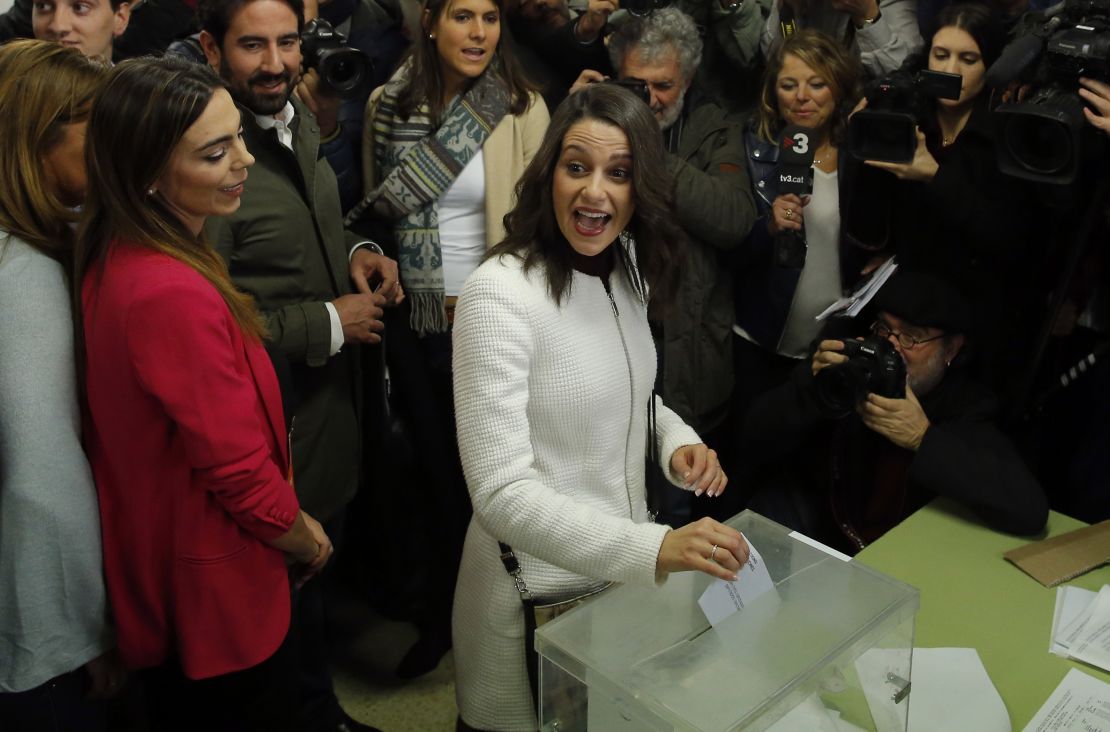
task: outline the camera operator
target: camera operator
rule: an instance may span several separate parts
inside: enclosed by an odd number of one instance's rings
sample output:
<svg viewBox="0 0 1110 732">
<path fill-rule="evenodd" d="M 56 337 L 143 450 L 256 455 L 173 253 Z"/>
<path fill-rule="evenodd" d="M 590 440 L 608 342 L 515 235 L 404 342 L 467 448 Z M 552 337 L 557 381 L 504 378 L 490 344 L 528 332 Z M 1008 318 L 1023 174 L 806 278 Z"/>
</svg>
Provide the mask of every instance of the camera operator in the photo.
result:
<svg viewBox="0 0 1110 732">
<path fill-rule="evenodd" d="M 888 355 L 888 360 L 844 356 L 845 341 L 822 340 L 811 362 L 799 365 L 788 383 L 758 398 L 745 421 L 745 454 L 782 465 L 784 475 L 774 475 L 750 504 L 752 509 L 838 548 L 855 553 L 937 495 L 963 502 L 993 529 L 1024 535 L 1040 532 L 1047 518 L 1047 503 L 1043 490 L 993 420 L 998 404 L 990 392 L 967 376 L 958 359 L 967 346 L 968 304 L 949 283 L 929 274 L 899 271 L 885 284 L 872 303 L 878 312 L 869 340 Z M 870 369 L 867 381 L 850 382 L 848 372 L 821 374 L 851 368 L 863 374 L 862 365 Z M 881 396 L 872 389 L 900 391 L 904 383 L 904 396 Z M 835 419 L 832 406 L 846 406 L 849 415 Z M 853 390 L 831 388 L 849 382 L 858 384 Z"/>
<path fill-rule="evenodd" d="M 819 30 L 833 37 L 857 54 L 866 73 L 876 78 L 897 70 L 909 56 L 921 49 L 923 42 L 918 28 L 916 0 L 776 0 L 763 27 L 760 44 L 764 55 L 769 57 L 777 44 L 783 42 L 784 26 Z"/>
<path fill-rule="evenodd" d="M 921 99 L 913 104 L 918 123 L 916 147 L 908 164 L 870 160 L 859 170 L 845 229 L 864 245 L 894 251 L 903 267 L 939 272 L 974 299 L 979 337 L 975 364 L 981 376 L 999 393 L 1008 393 L 1024 367 L 1028 343 L 1017 329 L 1023 318 L 1036 323 L 1037 294 L 1034 250 L 1044 218 L 1032 186 L 999 172 L 995 148 L 996 131 L 985 80 L 986 70 L 1000 54 L 1004 38 L 991 9 L 980 3 L 956 3 L 944 9 L 938 19 L 940 27 L 932 39 L 927 59 L 910 59 L 905 74 L 922 69 L 961 75 L 961 86 L 958 99 Z"/>
<path fill-rule="evenodd" d="M 1084 114 L 1090 124 L 1110 136 L 1110 84 L 1087 78 L 1080 78 L 1080 87 L 1078 94 L 1088 103 L 1084 108 Z"/>
<path fill-rule="evenodd" d="M 610 38 L 609 52 L 622 80 L 632 78 L 646 82 L 651 108 L 663 131 L 669 170 L 674 174 L 674 211 L 690 242 L 684 253 L 683 274 L 674 303 L 662 317 L 661 335 L 657 332 L 663 400 L 713 446 L 715 430 L 724 423 L 733 384 L 732 363 L 733 280 L 729 260 L 752 227 L 756 215 L 745 165 L 742 131 L 719 105 L 692 85 L 702 46 L 694 22 L 673 6 L 623 24 Z M 604 78 L 597 71 L 585 71 L 575 89 Z"/>
</svg>

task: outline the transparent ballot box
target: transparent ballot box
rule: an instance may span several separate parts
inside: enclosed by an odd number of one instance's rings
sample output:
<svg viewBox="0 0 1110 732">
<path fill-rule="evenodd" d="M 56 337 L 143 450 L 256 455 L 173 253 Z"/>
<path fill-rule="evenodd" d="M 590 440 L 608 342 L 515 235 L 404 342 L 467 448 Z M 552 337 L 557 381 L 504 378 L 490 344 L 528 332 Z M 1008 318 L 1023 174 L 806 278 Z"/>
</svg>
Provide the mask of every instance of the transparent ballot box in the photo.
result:
<svg viewBox="0 0 1110 732">
<path fill-rule="evenodd" d="M 760 553 L 775 586 L 712 628 L 697 601 L 714 579 L 699 572 L 674 573 L 661 587 L 618 586 L 538 629 L 536 636 L 540 670 L 540 728 L 546 732 L 741 731 L 804 732 L 905 731 L 908 715 L 914 623 L 919 601 L 918 590 L 852 561 L 846 561 L 796 539 L 785 528 L 747 510 L 727 522 L 741 531 Z"/>
</svg>

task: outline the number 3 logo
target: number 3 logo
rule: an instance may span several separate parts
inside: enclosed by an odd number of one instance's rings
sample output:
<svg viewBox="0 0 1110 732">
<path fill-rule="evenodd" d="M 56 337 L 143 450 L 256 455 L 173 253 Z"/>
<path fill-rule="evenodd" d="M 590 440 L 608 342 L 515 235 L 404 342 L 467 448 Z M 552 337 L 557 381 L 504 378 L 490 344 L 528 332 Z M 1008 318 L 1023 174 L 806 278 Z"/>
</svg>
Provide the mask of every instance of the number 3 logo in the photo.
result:
<svg viewBox="0 0 1110 732">
<path fill-rule="evenodd" d="M 810 143 L 808 135 L 804 133 L 797 133 L 792 136 L 795 143 L 792 149 L 796 154 L 804 154 L 808 152 Z"/>
</svg>

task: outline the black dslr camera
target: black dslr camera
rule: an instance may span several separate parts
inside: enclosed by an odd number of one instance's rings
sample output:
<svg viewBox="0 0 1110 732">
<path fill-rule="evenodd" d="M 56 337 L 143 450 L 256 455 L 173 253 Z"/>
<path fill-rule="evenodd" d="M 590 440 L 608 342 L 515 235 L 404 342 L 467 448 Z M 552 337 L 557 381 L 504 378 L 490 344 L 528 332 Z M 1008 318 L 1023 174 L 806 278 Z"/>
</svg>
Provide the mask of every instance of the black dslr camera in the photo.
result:
<svg viewBox="0 0 1110 732">
<path fill-rule="evenodd" d="M 820 369 L 814 378 L 814 384 L 817 400 L 823 412 L 828 416 L 837 418 L 846 416 L 871 392 L 887 398 L 904 398 L 906 375 L 904 363 L 892 344 L 886 339 L 871 336 L 861 341 L 846 339 L 841 341 L 844 346 L 843 354 L 849 358 L 845 363 Z"/>
<path fill-rule="evenodd" d="M 617 79 L 608 79 L 602 83 L 610 84 L 624 88 L 632 92 L 636 97 L 640 99 L 646 104 L 650 106 L 651 102 L 651 95 L 650 90 L 646 81 L 642 79 L 634 77 L 628 77 Z"/>
<path fill-rule="evenodd" d="M 847 146 L 852 155 L 862 160 L 877 160 L 899 163 L 907 163 L 913 160 L 917 146 L 916 130 L 932 112 L 932 98 L 959 99 L 963 78 L 958 74 L 924 70 L 916 73 L 898 72 L 872 82 L 865 87 L 867 107 L 853 115 L 849 124 Z"/>
<path fill-rule="evenodd" d="M 373 82 L 373 65 L 371 59 L 359 49 L 349 47 L 345 36 L 334 29 L 330 23 L 322 18 L 316 18 L 306 24 L 301 37 L 301 48 L 305 70 L 316 68 L 323 88 L 344 99 L 356 98 L 368 93 Z"/>
<path fill-rule="evenodd" d="M 627 10 L 632 16 L 643 17 L 649 15 L 655 10 L 668 6 L 671 0 L 624 0 L 620 5 L 621 8 Z"/>
</svg>

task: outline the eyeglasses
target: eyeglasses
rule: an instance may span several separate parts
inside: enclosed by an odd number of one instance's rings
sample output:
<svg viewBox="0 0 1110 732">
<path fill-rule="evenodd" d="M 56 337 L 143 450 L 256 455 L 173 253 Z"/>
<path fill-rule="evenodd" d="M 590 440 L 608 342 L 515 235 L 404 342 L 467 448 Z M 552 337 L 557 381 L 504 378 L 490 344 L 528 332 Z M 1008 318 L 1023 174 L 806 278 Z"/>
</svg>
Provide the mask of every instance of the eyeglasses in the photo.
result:
<svg viewBox="0 0 1110 732">
<path fill-rule="evenodd" d="M 876 321 L 871 325 L 870 329 L 873 334 L 880 338 L 886 339 L 893 335 L 904 350 L 911 350 L 919 345 L 942 338 L 945 335 L 942 333 L 933 337 L 925 339 L 918 339 L 906 333 L 893 330 L 881 321 Z"/>
</svg>

